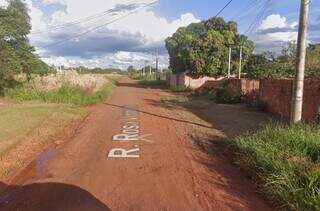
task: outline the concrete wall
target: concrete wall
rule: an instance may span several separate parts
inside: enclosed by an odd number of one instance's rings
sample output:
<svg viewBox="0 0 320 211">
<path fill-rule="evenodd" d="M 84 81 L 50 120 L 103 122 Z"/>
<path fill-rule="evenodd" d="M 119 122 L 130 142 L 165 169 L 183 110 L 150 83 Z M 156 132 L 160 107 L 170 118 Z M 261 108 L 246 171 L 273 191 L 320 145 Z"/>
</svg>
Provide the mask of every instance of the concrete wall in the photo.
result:
<svg viewBox="0 0 320 211">
<path fill-rule="evenodd" d="M 211 77 L 205 77 L 193 78 L 189 76 L 184 73 L 180 73 L 182 74 L 167 74 L 166 78 L 167 84 L 170 87 L 178 87 L 176 86 L 194 89 L 198 89 L 200 88 L 214 86 L 218 86 L 220 83 L 217 81 L 222 81 L 226 78 L 224 77 L 217 78 Z"/>
</svg>

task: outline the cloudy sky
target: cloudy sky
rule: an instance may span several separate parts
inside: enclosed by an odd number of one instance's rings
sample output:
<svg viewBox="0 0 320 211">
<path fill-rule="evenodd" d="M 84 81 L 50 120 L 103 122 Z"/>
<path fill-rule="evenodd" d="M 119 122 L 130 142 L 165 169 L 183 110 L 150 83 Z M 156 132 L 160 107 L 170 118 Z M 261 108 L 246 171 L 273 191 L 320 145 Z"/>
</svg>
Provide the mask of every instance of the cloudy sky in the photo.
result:
<svg viewBox="0 0 320 211">
<path fill-rule="evenodd" d="M 168 63 L 168 58 L 164 44 L 165 38 L 173 34 L 177 28 L 215 16 L 220 9 L 226 4 L 229 0 L 85 0 L 25 0 L 29 8 L 32 21 L 32 32 L 29 39 L 36 48 L 39 55 L 48 63 L 57 65 L 76 66 L 82 65 L 90 67 L 112 67 L 125 68 L 130 65 L 142 66 L 146 60 L 154 61 L 156 49 L 158 49 L 161 66 L 165 67 Z M 256 51 L 279 51 L 280 47 L 287 42 L 296 40 L 297 34 L 297 25 L 300 0 L 235 0 L 220 14 L 227 20 L 233 20 L 239 23 L 239 31 L 249 36 L 256 44 Z M 311 4 L 309 42 L 320 42 L 320 1 L 314 0 Z M 6 0 L 0 0 L 0 6 L 6 6 Z"/>
</svg>

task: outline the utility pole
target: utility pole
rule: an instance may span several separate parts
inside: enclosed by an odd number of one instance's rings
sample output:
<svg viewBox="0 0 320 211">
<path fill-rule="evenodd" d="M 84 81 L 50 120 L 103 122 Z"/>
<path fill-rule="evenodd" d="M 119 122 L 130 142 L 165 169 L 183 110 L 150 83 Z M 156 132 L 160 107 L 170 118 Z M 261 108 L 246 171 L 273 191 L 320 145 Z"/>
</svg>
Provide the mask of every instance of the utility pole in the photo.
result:
<svg viewBox="0 0 320 211">
<path fill-rule="evenodd" d="M 159 66 L 158 53 L 158 49 L 156 49 L 156 70 L 157 80 L 160 80 L 161 79 L 159 71 Z"/>
<path fill-rule="evenodd" d="M 242 53 L 243 47 L 241 44 L 240 48 L 240 52 L 239 65 L 239 69 L 238 78 L 241 79 L 242 64 Z"/>
<path fill-rule="evenodd" d="M 307 40 L 308 22 L 309 10 L 310 4 L 310 0 L 301 0 L 300 11 L 299 27 L 297 45 L 296 73 L 295 78 L 293 85 L 293 93 L 292 97 L 291 116 L 291 123 L 296 123 L 301 121 L 302 117 L 303 100 L 304 80 L 305 63 L 306 57 Z"/>
<path fill-rule="evenodd" d="M 143 76 L 147 75 L 147 68 L 148 62 L 146 59 L 144 62 L 144 69 Z"/>
<path fill-rule="evenodd" d="M 232 50 L 230 45 L 229 48 L 229 54 L 228 69 L 228 76 L 227 76 L 229 80 L 231 73 L 231 58 Z"/>
</svg>

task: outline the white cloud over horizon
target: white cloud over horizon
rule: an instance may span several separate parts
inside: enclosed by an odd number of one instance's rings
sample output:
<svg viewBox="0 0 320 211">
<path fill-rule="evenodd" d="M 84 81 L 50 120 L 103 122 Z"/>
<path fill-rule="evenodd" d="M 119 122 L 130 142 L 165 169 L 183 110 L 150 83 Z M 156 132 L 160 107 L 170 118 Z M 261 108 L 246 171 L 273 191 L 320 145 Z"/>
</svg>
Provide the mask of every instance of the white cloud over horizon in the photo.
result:
<svg viewBox="0 0 320 211">
<path fill-rule="evenodd" d="M 91 0 L 89 5 L 83 4 L 77 0 L 42 0 L 42 4 L 49 5 L 56 4 L 63 5 L 63 9 L 57 10 L 48 15 L 40 6 L 36 7 L 32 0 L 27 0 L 26 2 L 30 10 L 31 21 L 32 25 L 32 32 L 29 37 L 32 44 L 36 46 L 37 51 L 44 60 L 50 64 L 70 66 L 86 63 L 90 66 L 100 65 L 103 66 L 116 66 L 120 68 L 125 68 L 129 65 L 128 61 L 134 58 L 134 65 L 140 66 L 145 62 L 145 58 L 141 54 L 145 55 L 159 47 L 162 57 L 167 57 L 164 47 L 164 40 L 175 32 L 180 27 L 189 25 L 191 23 L 201 21 L 189 13 L 182 14 L 179 18 L 169 22 L 165 17 L 161 17 L 157 16 L 151 7 L 142 8 L 147 4 L 154 2 L 150 0 L 141 0 L 133 4 L 126 0 Z M 113 20 L 117 20 L 115 22 L 88 33 L 84 36 L 76 37 L 79 34 Z M 67 27 L 55 29 L 51 27 L 76 21 L 79 20 L 80 24 L 72 24 Z M 45 48 L 43 47 L 67 38 L 71 39 L 66 42 Z M 117 59 L 117 56 L 125 53 L 131 57 L 129 60 L 121 59 Z M 131 12 L 134 13 L 129 16 L 118 20 L 121 17 Z M 167 58 L 162 60 L 168 66 Z M 98 18 L 85 18 L 95 16 Z"/>
</svg>

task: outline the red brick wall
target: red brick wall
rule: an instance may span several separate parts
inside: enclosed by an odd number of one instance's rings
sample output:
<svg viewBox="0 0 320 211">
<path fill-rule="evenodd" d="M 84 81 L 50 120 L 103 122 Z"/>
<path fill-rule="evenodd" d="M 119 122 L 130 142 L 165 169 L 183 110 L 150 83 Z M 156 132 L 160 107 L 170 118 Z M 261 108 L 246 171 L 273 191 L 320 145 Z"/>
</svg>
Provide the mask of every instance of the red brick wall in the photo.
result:
<svg viewBox="0 0 320 211">
<path fill-rule="evenodd" d="M 260 81 L 260 99 L 266 106 L 266 110 L 271 113 L 278 115 L 284 118 L 290 118 L 291 109 L 292 87 L 292 80 L 286 80 L 266 79 Z M 303 119 L 310 121 L 315 121 L 317 116 L 318 107 L 320 106 L 320 80 L 306 80 L 305 83 L 304 94 L 303 115 Z"/>
</svg>

